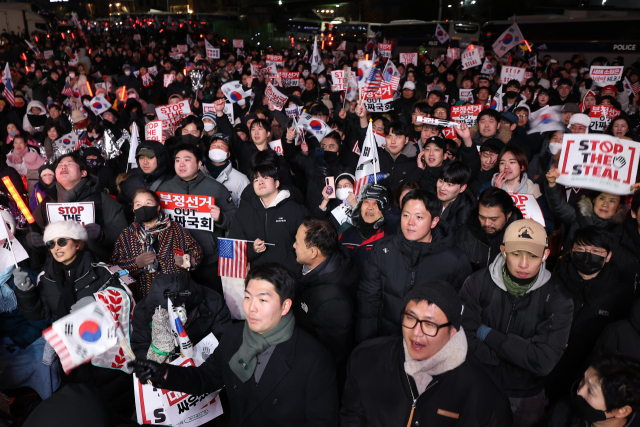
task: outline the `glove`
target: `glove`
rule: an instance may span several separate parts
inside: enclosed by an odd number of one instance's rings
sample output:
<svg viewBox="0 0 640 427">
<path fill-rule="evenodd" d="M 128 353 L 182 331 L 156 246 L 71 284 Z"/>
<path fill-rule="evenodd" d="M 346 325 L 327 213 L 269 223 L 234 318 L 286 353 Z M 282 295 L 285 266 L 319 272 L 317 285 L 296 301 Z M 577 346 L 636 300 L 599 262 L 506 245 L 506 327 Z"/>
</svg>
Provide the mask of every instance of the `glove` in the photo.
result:
<svg viewBox="0 0 640 427">
<path fill-rule="evenodd" d="M 151 251 L 150 252 L 146 252 L 142 254 L 135 258 L 136 265 L 140 268 L 144 268 L 144 267 L 153 263 L 156 258 L 155 252 Z"/>
<path fill-rule="evenodd" d="M 74 311 L 79 309 L 94 302 L 95 300 L 96 299 L 92 296 L 86 296 L 77 301 L 76 303 L 72 305 L 70 309 L 70 313 L 73 313 Z"/>
<path fill-rule="evenodd" d="M 128 368 L 132 369 L 135 374 L 142 383 L 146 383 L 149 379 L 153 385 L 158 388 L 162 388 L 165 382 L 168 371 L 168 364 L 160 364 L 153 361 L 136 359 L 138 360 L 131 361 L 127 363 Z"/>
<path fill-rule="evenodd" d="M 28 277 L 28 273 L 24 271 L 19 267 L 13 271 L 14 283 L 17 288 L 22 291 L 26 291 L 32 288 L 33 284 L 32 280 Z"/>
<path fill-rule="evenodd" d="M 176 266 L 184 268 L 184 260 L 183 256 L 178 255 L 174 253 L 174 262 L 176 265 Z"/>
<path fill-rule="evenodd" d="M 58 357 L 55 351 L 49 342 L 46 342 L 43 352 L 42 363 L 48 366 L 50 366 L 56 361 Z"/>
<path fill-rule="evenodd" d="M 489 333 L 489 332 L 493 329 L 485 325 L 481 325 L 478 329 L 476 333 L 476 336 L 482 341 L 484 341 Z"/>
<path fill-rule="evenodd" d="M 42 248 L 46 245 L 43 239 L 43 235 L 32 231 L 28 234 L 30 240 L 33 247 L 38 248 Z"/>
<path fill-rule="evenodd" d="M 89 238 L 98 242 L 102 241 L 104 237 L 104 233 L 102 231 L 102 227 L 98 224 L 95 223 L 85 224 L 85 229 Z"/>
</svg>

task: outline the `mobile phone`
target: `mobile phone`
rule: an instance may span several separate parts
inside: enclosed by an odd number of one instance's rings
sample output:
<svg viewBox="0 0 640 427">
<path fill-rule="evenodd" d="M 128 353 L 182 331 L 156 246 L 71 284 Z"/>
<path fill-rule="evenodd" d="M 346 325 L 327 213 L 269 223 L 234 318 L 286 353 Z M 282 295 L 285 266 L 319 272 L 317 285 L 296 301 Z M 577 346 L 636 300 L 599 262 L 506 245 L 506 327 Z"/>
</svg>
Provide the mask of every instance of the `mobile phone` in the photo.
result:
<svg viewBox="0 0 640 427">
<path fill-rule="evenodd" d="M 327 190 L 326 191 L 330 199 L 335 198 L 336 198 L 336 195 L 334 190 L 335 188 L 335 184 L 334 177 L 332 176 L 330 177 L 326 177 L 325 180 L 325 185 L 327 186 Z"/>
<path fill-rule="evenodd" d="M 175 255 L 182 256 L 180 257 L 184 256 L 184 251 L 180 249 L 174 249 L 173 251 Z"/>
<path fill-rule="evenodd" d="M 316 147 L 315 150 L 315 167 L 320 167 L 324 166 L 324 149 L 320 147 Z"/>
</svg>

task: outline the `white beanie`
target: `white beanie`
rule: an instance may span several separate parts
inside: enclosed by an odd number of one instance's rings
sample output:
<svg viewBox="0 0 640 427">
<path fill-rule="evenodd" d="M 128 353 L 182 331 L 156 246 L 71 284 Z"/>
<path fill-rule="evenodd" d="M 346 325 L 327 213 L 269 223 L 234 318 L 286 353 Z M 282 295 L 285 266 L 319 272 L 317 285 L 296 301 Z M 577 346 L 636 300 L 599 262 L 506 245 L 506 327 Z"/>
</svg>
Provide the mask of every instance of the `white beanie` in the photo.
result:
<svg viewBox="0 0 640 427">
<path fill-rule="evenodd" d="M 45 242 L 62 237 L 88 242 L 88 236 L 84 227 L 80 224 L 70 220 L 68 221 L 61 221 L 49 224 L 45 229 L 43 239 Z"/>
<path fill-rule="evenodd" d="M 586 114 L 579 113 L 572 115 L 569 122 L 569 126 L 573 124 L 578 124 L 587 127 L 587 132 L 591 122 L 589 115 L 588 117 Z"/>
</svg>

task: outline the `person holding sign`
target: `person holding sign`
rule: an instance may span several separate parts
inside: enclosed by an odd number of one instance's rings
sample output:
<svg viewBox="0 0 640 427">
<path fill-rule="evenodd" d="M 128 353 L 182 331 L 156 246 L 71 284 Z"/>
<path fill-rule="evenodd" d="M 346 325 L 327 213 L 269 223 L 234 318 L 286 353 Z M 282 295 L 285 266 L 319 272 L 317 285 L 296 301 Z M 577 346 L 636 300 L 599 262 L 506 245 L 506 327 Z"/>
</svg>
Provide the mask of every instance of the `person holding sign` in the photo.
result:
<svg viewBox="0 0 640 427">
<path fill-rule="evenodd" d="M 201 263 L 203 255 L 202 250 L 193 237 L 179 224 L 175 222 L 161 210 L 160 199 L 156 193 L 140 187 L 134 194 L 132 203 L 135 221 L 125 229 L 116 242 L 113 254 L 111 258 L 111 263 L 129 271 L 130 275 L 136 280 L 136 284 L 131 288 L 135 300 L 139 301 L 148 294 L 154 279 L 161 273 L 167 274 L 187 271 L 191 268 L 196 268 Z"/>
<path fill-rule="evenodd" d="M 171 179 L 165 182 L 159 187 L 158 192 L 189 196 L 205 196 L 211 198 L 212 204 L 208 206 L 213 223 L 214 232 L 201 228 L 198 222 L 190 223 L 187 228 L 192 237 L 197 241 L 203 252 L 203 261 L 199 267 L 192 272 L 192 276 L 196 282 L 222 293 L 222 284 L 218 274 L 218 237 L 223 236 L 224 232 L 230 228 L 237 210 L 231 196 L 226 187 L 211 177 L 206 175 L 202 171 L 202 154 L 197 146 L 190 144 L 182 144 L 176 148 L 174 156 L 174 163 L 176 175 Z M 184 223 L 188 209 L 183 209 L 181 215 L 173 211 Z"/>
</svg>

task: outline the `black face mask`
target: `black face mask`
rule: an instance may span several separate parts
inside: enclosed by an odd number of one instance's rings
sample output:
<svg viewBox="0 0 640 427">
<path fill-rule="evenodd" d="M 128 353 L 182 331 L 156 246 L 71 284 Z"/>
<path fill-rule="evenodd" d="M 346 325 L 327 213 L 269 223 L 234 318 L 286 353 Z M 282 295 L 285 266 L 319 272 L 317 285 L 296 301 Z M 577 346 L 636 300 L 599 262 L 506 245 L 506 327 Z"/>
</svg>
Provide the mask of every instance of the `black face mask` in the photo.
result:
<svg viewBox="0 0 640 427">
<path fill-rule="evenodd" d="M 582 420 L 586 422 L 591 425 L 597 422 L 604 421 L 608 419 L 605 412 L 594 408 L 581 396 L 577 394 L 578 388 L 578 381 L 573 387 L 571 399 L 573 408 L 577 416 Z"/>
<path fill-rule="evenodd" d="M 90 172 L 93 172 L 102 165 L 99 159 L 87 159 L 86 161 L 88 168 Z"/>
<path fill-rule="evenodd" d="M 157 206 L 143 206 L 134 210 L 135 217 L 138 221 L 143 222 L 149 222 L 157 218 L 158 214 Z"/>
<path fill-rule="evenodd" d="M 587 252 L 571 252 L 571 261 L 578 271 L 586 275 L 590 275 L 595 273 L 601 270 L 604 266 L 605 261 L 605 257 L 604 257 Z"/>
<path fill-rule="evenodd" d="M 200 138 L 190 134 L 183 134 L 182 137 L 182 142 L 185 143 L 195 145 L 199 144 Z"/>
<path fill-rule="evenodd" d="M 324 151 L 324 160 L 328 163 L 332 163 L 338 159 L 338 152 L 326 151 Z"/>
</svg>

